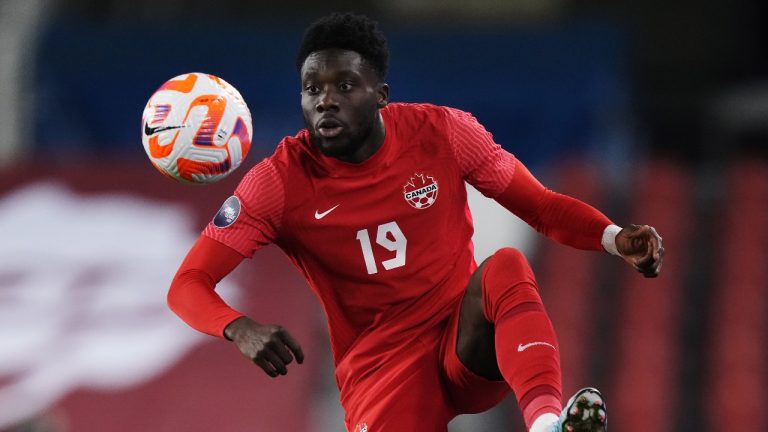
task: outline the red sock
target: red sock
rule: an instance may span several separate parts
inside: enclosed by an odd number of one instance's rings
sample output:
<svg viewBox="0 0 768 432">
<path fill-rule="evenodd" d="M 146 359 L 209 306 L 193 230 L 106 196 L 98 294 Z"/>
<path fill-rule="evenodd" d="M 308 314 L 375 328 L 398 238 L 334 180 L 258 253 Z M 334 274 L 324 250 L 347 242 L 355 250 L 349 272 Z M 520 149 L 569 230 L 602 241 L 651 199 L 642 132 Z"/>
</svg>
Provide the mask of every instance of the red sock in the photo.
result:
<svg viewBox="0 0 768 432">
<path fill-rule="evenodd" d="M 528 429 L 541 414 L 548 413 L 559 415 L 562 407 L 562 385 L 558 343 L 554 330 L 541 301 L 534 276 L 524 256 L 516 249 L 506 248 L 498 251 L 490 258 L 483 269 L 482 282 L 485 317 L 495 325 L 496 353 L 500 371 L 514 392 Z"/>
</svg>

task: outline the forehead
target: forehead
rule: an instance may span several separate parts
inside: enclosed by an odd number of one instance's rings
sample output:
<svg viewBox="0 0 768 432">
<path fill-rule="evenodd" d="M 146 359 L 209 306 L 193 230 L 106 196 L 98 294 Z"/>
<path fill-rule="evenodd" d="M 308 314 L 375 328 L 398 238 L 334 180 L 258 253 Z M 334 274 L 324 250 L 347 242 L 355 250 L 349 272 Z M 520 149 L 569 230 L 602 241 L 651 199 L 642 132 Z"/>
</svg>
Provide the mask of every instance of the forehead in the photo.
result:
<svg viewBox="0 0 768 432">
<path fill-rule="evenodd" d="M 354 51 L 337 49 L 328 49 L 313 52 L 306 58 L 301 68 L 301 75 L 302 79 L 310 75 L 324 74 L 349 73 L 355 73 L 365 77 L 372 77 L 375 75 L 360 54 Z"/>
</svg>

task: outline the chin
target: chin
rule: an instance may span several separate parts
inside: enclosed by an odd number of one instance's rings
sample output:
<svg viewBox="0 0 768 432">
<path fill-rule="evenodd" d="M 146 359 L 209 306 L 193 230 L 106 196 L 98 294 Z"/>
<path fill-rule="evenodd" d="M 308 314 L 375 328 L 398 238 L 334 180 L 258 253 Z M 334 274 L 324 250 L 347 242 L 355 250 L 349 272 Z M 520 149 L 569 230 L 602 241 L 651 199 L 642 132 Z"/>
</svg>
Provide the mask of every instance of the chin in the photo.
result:
<svg viewBox="0 0 768 432">
<path fill-rule="evenodd" d="M 345 158 L 343 157 L 348 156 L 353 152 L 346 146 L 328 145 L 321 147 L 321 151 L 325 156 L 337 158 Z"/>
<path fill-rule="evenodd" d="M 329 157 L 334 157 L 341 156 L 348 152 L 349 146 L 347 141 L 338 137 L 331 139 L 327 139 L 316 136 L 312 138 L 314 146 L 319 149 L 322 154 Z"/>
</svg>

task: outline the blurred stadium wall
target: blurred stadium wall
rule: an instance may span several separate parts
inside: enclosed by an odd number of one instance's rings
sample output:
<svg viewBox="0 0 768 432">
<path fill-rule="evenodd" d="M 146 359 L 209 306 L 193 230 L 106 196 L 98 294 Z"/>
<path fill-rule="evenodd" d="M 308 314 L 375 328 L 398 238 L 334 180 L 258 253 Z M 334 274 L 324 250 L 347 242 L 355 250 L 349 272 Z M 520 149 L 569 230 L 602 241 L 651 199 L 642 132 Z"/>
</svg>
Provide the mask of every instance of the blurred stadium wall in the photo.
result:
<svg viewBox="0 0 768 432">
<path fill-rule="evenodd" d="M 0 431 L 210 431 L 342 430 L 323 316 L 305 284 L 275 248 L 268 248 L 230 277 L 221 291 L 245 311 L 291 329 L 307 351 L 307 363 L 274 382 L 246 362 L 228 343 L 194 333 L 164 308 L 165 290 L 185 251 L 249 166 L 271 152 L 278 140 L 302 127 L 293 56 L 306 23 L 332 10 L 356 10 L 379 18 L 392 47 L 390 82 L 394 101 L 426 101 L 472 111 L 503 146 L 527 163 L 549 187 L 595 204 L 618 223 L 651 223 L 661 231 L 668 254 L 661 279 L 643 280 L 612 258 L 555 246 L 471 190 L 479 260 L 506 243 L 526 250 L 561 339 L 566 394 L 588 384 L 606 390 L 613 428 L 623 431 L 715 431 L 744 429 L 765 423 L 768 285 L 768 142 L 768 35 L 765 3 L 751 0 L 692 2 L 578 0 L 452 1 L 424 0 L 311 2 L 295 0 L 272 2 L 181 0 L 6 0 L 0 3 L 0 404 Z M 191 70 L 221 75 L 240 90 L 254 114 L 254 146 L 244 168 L 219 184 L 200 188 L 178 185 L 158 175 L 146 160 L 140 141 L 140 115 L 147 98 L 166 79 Z M 524 429 L 511 400 L 490 413 L 456 419 L 450 431 Z"/>
</svg>

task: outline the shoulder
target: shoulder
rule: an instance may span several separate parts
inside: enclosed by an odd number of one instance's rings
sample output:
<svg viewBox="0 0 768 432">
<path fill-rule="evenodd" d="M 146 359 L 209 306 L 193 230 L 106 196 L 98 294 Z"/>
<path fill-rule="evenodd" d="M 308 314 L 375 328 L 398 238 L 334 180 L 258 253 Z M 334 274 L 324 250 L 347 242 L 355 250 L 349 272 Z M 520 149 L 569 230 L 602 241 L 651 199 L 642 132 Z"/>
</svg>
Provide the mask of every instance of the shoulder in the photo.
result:
<svg viewBox="0 0 768 432">
<path fill-rule="evenodd" d="M 450 135 L 451 126 L 450 119 L 454 110 L 453 108 L 427 103 L 391 103 L 382 109 L 382 113 L 388 123 L 394 126 L 398 135 L 404 134 L 408 136 L 414 133 L 446 138 Z"/>
<path fill-rule="evenodd" d="M 382 111 L 394 119 L 401 120 L 425 121 L 436 120 L 440 121 L 445 118 L 446 114 L 453 108 L 427 103 L 416 103 L 396 102 L 394 103 L 389 103 Z"/>
<path fill-rule="evenodd" d="M 260 186 L 277 183 L 282 184 L 288 170 L 300 159 L 308 141 L 307 135 L 307 131 L 303 129 L 293 136 L 286 136 L 279 142 L 272 154 L 264 158 L 255 165 L 244 175 L 239 188 L 243 192 L 253 186 L 259 185 Z"/>
<path fill-rule="evenodd" d="M 436 126 L 442 128 L 452 128 L 455 124 L 470 123 L 478 123 L 475 117 L 469 112 L 457 108 L 427 103 L 390 103 L 382 111 L 394 120 L 400 122 L 410 122 L 417 125 L 423 125 L 427 124 Z"/>
<path fill-rule="evenodd" d="M 306 129 L 301 129 L 296 135 L 284 137 L 278 144 L 274 152 L 270 157 L 276 165 L 280 165 L 294 161 L 309 151 L 309 136 Z"/>
<path fill-rule="evenodd" d="M 307 162 L 315 157 L 312 151 L 308 133 L 306 129 L 302 129 L 295 135 L 282 138 L 271 155 L 267 157 L 262 161 L 251 169 L 258 171 L 260 165 L 264 164 L 272 166 L 284 178 L 291 169 L 303 169 Z"/>
<path fill-rule="evenodd" d="M 266 189 L 282 188 L 283 184 L 282 178 L 274 162 L 273 156 L 263 159 L 255 165 L 244 175 L 237 188 L 235 194 L 247 201 L 258 200 L 260 195 L 262 195 Z"/>
</svg>

